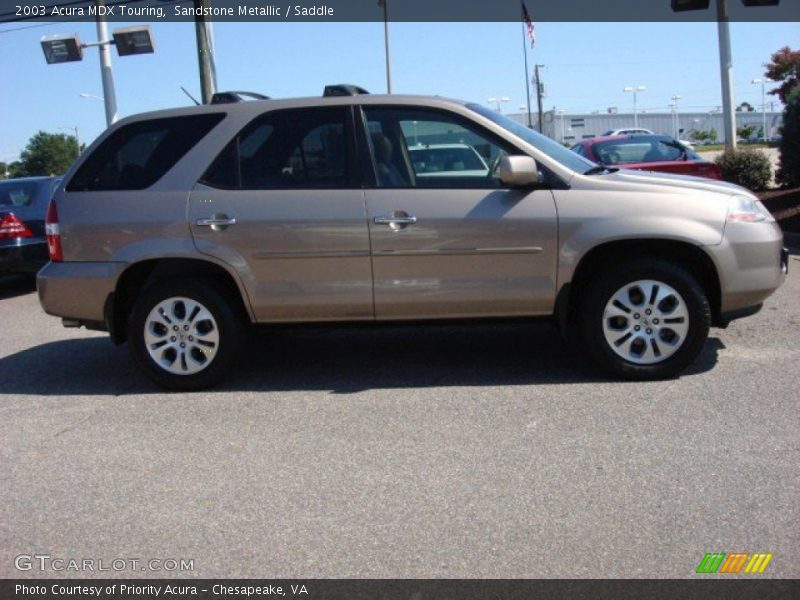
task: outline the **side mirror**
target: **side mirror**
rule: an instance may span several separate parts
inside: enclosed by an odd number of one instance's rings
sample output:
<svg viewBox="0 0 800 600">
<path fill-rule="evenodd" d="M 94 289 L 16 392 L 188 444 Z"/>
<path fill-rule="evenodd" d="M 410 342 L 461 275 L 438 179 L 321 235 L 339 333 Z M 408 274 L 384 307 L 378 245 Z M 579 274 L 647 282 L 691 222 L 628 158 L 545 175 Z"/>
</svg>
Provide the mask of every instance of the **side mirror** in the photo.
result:
<svg viewBox="0 0 800 600">
<path fill-rule="evenodd" d="M 503 156 L 500 160 L 498 167 L 498 177 L 503 184 L 512 187 L 522 187 L 534 185 L 539 183 L 539 172 L 535 161 L 532 157 L 526 156 Z"/>
</svg>

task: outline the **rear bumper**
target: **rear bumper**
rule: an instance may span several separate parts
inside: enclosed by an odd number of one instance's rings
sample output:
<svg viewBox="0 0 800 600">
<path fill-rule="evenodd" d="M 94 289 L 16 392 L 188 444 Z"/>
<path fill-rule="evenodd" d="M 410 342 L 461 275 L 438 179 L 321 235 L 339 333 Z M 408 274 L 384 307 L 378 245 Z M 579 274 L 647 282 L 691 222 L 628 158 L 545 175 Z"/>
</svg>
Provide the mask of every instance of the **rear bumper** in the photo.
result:
<svg viewBox="0 0 800 600">
<path fill-rule="evenodd" d="M 48 262 L 48 251 L 46 241 L 41 238 L 17 238 L 5 241 L 0 246 L 0 272 L 5 273 L 34 273 Z"/>
<path fill-rule="evenodd" d="M 108 300 L 114 292 L 118 279 L 126 265 L 125 263 L 59 262 L 50 262 L 37 274 L 37 287 L 40 303 L 47 314 L 82 323 L 101 324 L 105 322 L 105 308 Z"/>
</svg>

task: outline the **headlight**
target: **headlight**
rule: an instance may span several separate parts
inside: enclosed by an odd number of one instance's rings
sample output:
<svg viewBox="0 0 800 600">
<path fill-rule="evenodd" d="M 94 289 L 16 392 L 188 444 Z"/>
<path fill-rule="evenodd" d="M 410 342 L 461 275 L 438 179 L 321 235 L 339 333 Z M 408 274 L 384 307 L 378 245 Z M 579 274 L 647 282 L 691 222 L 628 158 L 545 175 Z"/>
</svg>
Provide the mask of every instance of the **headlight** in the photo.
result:
<svg viewBox="0 0 800 600">
<path fill-rule="evenodd" d="M 773 220 L 772 216 L 763 204 L 757 199 L 741 195 L 737 195 L 732 197 L 729 203 L 726 219 L 727 222 L 761 222 L 767 220 Z"/>
</svg>

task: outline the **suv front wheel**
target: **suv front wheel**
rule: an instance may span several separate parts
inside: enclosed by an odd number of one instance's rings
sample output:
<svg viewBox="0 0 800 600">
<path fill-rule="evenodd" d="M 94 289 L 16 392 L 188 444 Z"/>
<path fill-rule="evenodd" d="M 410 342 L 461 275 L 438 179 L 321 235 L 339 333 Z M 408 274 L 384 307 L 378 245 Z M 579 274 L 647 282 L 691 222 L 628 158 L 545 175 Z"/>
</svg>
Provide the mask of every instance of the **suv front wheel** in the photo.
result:
<svg viewBox="0 0 800 600">
<path fill-rule="evenodd" d="M 707 338 L 710 324 L 710 307 L 704 290 L 689 272 L 665 260 L 647 259 L 627 262 L 612 268 L 601 270 L 581 292 L 577 317 L 578 343 L 594 362 L 607 370 L 630 379 L 649 380 L 674 376 L 693 362 L 702 349 Z"/>
<path fill-rule="evenodd" d="M 172 282 L 157 281 L 145 289 L 138 298 L 131 313 L 128 326 L 129 346 L 133 359 L 148 376 L 162 387 L 177 390 L 197 390 L 212 386 L 225 377 L 234 364 L 237 351 L 244 339 L 244 329 L 241 321 L 234 312 L 226 299 L 207 284 L 192 280 L 179 280 Z"/>
</svg>

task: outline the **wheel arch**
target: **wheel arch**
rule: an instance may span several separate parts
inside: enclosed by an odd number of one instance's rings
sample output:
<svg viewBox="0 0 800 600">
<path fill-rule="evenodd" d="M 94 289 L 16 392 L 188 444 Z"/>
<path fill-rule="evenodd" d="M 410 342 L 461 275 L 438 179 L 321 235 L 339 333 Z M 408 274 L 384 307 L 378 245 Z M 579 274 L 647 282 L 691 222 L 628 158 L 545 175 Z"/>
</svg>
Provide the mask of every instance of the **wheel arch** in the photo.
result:
<svg viewBox="0 0 800 600">
<path fill-rule="evenodd" d="M 234 310 L 244 320 L 252 322 L 254 318 L 245 291 L 236 277 L 223 267 L 213 262 L 201 259 L 175 257 L 143 260 L 132 264 L 125 269 L 118 279 L 114 292 L 108 299 L 104 310 L 106 324 L 111 337 L 115 344 L 121 344 L 127 340 L 127 325 L 128 317 L 141 291 L 159 279 L 171 277 L 189 277 L 206 281 L 231 300 Z"/>
<path fill-rule="evenodd" d="M 560 329 L 565 334 L 573 317 L 572 312 L 576 304 L 575 300 L 590 280 L 591 276 L 607 264 L 632 258 L 654 258 L 671 262 L 685 269 L 695 277 L 706 293 L 712 313 L 712 323 L 717 324 L 720 320 L 721 294 L 721 285 L 716 265 L 710 255 L 699 246 L 683 241 L 670 239 L 647 238 L 616 240 L 599 244 L 586 251 L 578 262 L 569 281 L 560 286 L 556 301 L 556 315 Z"/>
</svg>

